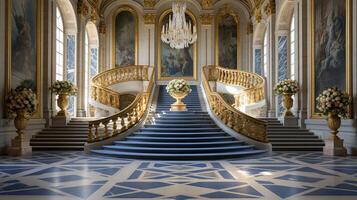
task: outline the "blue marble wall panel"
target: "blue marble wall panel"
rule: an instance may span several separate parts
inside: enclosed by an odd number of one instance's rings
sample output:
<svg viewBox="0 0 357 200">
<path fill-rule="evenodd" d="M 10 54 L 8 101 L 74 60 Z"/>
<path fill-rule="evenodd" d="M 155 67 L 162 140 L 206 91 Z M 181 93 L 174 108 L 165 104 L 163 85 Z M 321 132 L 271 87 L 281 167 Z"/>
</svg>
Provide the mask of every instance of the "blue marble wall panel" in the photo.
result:
<svg viewBox="0 0 357 200">
<path fill-rule="evenodd" d="M 263 75 L 262 72 L 262 50 L 260 49 L 255 49 L 255 73 L 260 74 L 258 75 Z"/>
<path fill-rule="evenodd" d="M 95 76 L 98 72 L 98 49 L 96 48 L 92 48 L 91 51 L 91 57 L 90 62 L 91 60 L 90 67 L 90 77 L 91 77 Z"/>
<path fill-rule="evenodd" d="M 288 64 L 288 59 L 287 61 L 288 55 L 288 45 L 287 47 L 288 37 L 286 36 L 279 36 L 278 39 L 278 81 L 281 81 L 288 78 L 288 68 L 287 70 Z M 281 116 L 284 110 L 284 109 L 281 104 L 282 104 L 282 98 L 280 95 L 278 98 L 278 116 Z"/>
<path fill-rule="evenodd" d="M 73 35 L 68 35 L 67 38 L 67 59 L 67 67 L 66 65 L 67 70 L 66 77 L 67 75 L 67 80 L 75 84 L 75 42 L 76 44 L 75 36 Z M 69 102 L 68 111 L 71 116 L 75 116 L 75 98 L 74 96 L 70 96 L 69 98 Z"/>
</svg>

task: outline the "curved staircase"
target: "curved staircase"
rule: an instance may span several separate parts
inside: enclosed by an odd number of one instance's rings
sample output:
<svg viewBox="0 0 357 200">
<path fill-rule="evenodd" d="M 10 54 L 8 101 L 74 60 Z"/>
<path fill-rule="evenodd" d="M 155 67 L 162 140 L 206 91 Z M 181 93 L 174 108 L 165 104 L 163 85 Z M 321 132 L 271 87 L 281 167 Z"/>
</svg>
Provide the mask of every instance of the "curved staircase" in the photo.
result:
<svg viewBox="0 0 357 200">
<path fill-rule="evenodd" d="M 151 119 L 149 119 L 143 128 L 126 138 L 125 140 L 117 141 L 110 145 L 105 145 L 101 150 L 92 150 L 93 153 L 112 156 L 128 158 L 153 159 L 185 160 L 190 159 L 218 159 L 238 157 L 257 154 L 265 152 L 264 150 L 258 150 L 253 146 L 240 141 L 221 130 L 212 120 L 207 112 L 202 111 L 198 92 L 196 86 L 192 86 L 192 92 L 183 100 L 187 105 L 188 111 L 182 112 L 169 112 L 170 104 L 175 101 L 165 92 L 165 86 L 160 86 L 159 96 L 157 104 L 157 108 Z"/>
</svg>

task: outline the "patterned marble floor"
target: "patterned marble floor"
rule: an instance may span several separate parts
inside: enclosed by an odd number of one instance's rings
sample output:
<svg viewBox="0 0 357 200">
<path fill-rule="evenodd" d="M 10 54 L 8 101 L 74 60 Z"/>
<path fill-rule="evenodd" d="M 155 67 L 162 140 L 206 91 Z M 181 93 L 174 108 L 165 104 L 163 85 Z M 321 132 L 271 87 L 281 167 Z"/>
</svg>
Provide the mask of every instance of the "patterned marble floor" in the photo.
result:
<svg viewBox="0 0 357 200">
<path fill-rule="evenodd" d="M 72 200 L 87 199 L 91 200 L 110 199 L 175 199 L 179 200 L 194 199 L 267 199 L 271 200 L 286 199 L 331 199 L 335 200 L 352 199 L 357 199 L 357 157 L 330 157 L 324 156 L 320 153 L 275 153 L 271 156 L 247 157 L 249 158 L 217 161 L 144 161 L 112 158 L 89 155 L 79 152 L 54 152 L 50 153 L 38 152 L 31 157 L 23 158 L 0 157 L 0 200 L 24 199 L 29 200 Z"/>
</svg>

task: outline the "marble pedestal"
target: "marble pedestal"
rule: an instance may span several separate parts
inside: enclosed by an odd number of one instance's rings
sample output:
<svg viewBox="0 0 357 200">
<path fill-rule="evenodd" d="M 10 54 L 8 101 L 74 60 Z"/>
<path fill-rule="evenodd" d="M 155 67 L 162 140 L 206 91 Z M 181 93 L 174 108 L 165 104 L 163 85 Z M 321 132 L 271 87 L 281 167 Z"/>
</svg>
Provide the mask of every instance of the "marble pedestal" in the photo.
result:
<svg viewBox="0 0 357 200">
<path fill-rule="evenodd" d="M 278 118 L 281 123 L 285 126 L 291 126 L 295 127 L 298 126 L 298 118 L 294 116 L 283 116 Z"/>
<path fill-rule="evenodd" d="M 70 117 L 62 116 L 56 116 L 52 118 L 52 126 L 55 127 L 61 127 L 66 126 L 70 119 L 68 118 Z"/>
<path fill-rule="evenodd" d="M 30 146 L 30 142 L 28 138 L 27 140 L 23 134 L 21 135 L 19 137 L 19 135 L 14 138 L 11 142 L 11 147 L 8 148 L 7 153 L 10 156 L 22 156 L 31 155 L 32 153 L 32 147 Z"/>
<path fill-rule="evenodd" d="M 323 149 L 323 151 L 324 155 L 337 156 L 346 156 L 347 154 L 347 150 L 343 145 L 343 140 L 337 137 L 325 139 L 325 145 Z"/>
</svg>

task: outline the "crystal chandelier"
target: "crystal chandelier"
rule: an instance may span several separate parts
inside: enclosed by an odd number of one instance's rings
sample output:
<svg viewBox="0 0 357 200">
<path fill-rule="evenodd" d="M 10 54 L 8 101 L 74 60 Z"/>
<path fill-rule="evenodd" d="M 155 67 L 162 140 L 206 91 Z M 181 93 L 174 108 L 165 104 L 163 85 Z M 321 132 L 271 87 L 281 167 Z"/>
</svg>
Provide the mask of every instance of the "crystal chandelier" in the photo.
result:
<svg viewBox="0 0 357 200">
<path fill-rule="evenodd" d="M 182 49 L 187 47 L 197 41 L 197 37 L 196 26 L 191 24 L 191 21 L 186 21 L 185 13 L 186 9 L 186 2 L 182 0 L 174 0 L 172 5 L 172 9 L 173 15 L 170 15 L 168 23 L 162 27 L 161 38 L 162 41 L 170 45 L 171 48 Z"/>
</svg>

